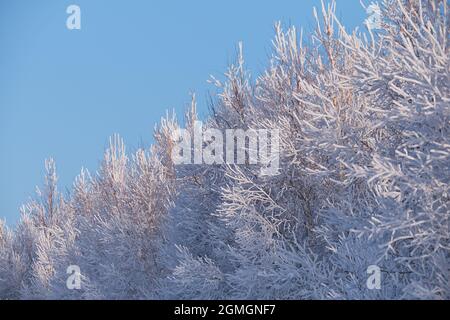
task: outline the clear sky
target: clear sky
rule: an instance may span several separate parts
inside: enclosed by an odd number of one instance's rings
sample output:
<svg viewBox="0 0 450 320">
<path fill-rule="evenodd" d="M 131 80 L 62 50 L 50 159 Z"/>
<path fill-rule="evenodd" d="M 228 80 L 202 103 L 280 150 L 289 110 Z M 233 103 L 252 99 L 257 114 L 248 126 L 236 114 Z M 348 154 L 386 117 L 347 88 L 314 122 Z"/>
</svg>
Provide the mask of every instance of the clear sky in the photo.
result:
<svg viewBox="0 0 450 320">
<path fill-rule="evenodd" d="M 168 109 L 181 113 L 190 101 L 189 92 L 196 92 L 201 113 L 206 115 L 206 96 L 208 92 L 215 93 L 214 88 L 206 82 L 210 74 L 220 76 L 234 58 L 238 41 L 243 41 L 245 58 L 253 76 L 257 76 L 267 64 L 270 55 L 274 23 L 281 20 L 285 26 L 294 25 L 309 30 L 313 25 L 312 7 L 321 5 L 319 0 L 260 0 L 256 1 L 232 0 L 183 0 L 177 1 L 127 0 L 0 0 L 0 218 L 5 218 L 9 225 L 14 225 L 19 217 L 19 207 L 34 195 L 35 187 L 43 182 L 44 160 L 52 156 L 57 163 L 60 191 L 70 186 L 82 167 L 96 172 L 110 134 L 119 133 L 125 140 L 128 150 L 151 144 L 151 130 Z M 337 0 L 338 15 L 348 29 L 361 26 L 366 16 L 358 0 Z M 66 7 L 76 3 L 81 9 L 81 30 L 67 30 L 66 25 Z"/>
</svg>

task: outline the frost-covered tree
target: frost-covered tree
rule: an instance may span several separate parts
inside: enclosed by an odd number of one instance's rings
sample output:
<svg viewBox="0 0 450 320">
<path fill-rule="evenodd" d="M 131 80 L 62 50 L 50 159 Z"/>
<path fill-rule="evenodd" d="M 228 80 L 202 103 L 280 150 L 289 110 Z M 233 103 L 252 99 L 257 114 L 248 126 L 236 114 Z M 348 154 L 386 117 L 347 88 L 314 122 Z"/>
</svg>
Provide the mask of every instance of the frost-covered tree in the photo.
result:
<svg viewBox="0 0 450 320">
<path fill-rule="evenodd" d="M 174 120 L 164 120 L 161 127 L 154 133 L 157 143 L 150 152 L 139 150 L 128 160 L 123 142 L 118 136 L 112 138 L 99 172 L 94 178 L 84 171 L 76 180 L 70 206 L 77 218 L 75 224 L 76 235 L 71 246 L 71 254 L 66 255 L 53 284 L 58 293 L 52 297 L 107 299 L 157 298 L 159 294 L 154 288 L 159 279 L 166 277 L 168 272 L 164 262 L 165 258 L 161 256 L 163 245 L 166 241 L 165 226 L 174 195 L 174 172 L 169 158 L 170 150 L 165 148 L 170 144 L 169 139 Z M 66 287 L 66 268 L 70 265 L 76 265 L 80 267 L 82 278 L 82 289 L 69 291 Z"/>
<path fill-rule="evenodd" d="M 38 191 L 38 200 L 34 200 L 24 207 L 22 219 L 13 234 L 1 224 L 0 250 L 0 288 L 3 298 L 38 299 L 42 298 L 73 299 L 114 299 L 155 298 L 159 293 L 154 289 L 158 280 L 167 276 L 168 270 L 161 255 L 163 244 L 167 238 L 164 232 L 169 209 L 172 203 L 174 194 L 174 172 L 169 158 L 170 152 L 167 148 L 174 120 L 165 120 L 155 133 L 156 144 L 149 153 L 140 149 L 128 160 L 123 142 L 117 135 L 113 137 L 99 172 L 93 178 L 84 169 L 75 182 L 71 194 L 64 200 L 57 191 L 55 166 L 53 160 L 46 162 L 47 174 L 44 192 Z M 81 290 L 69 290 L 66 283 L 68 278 L 67 267 L 77 265 L 81 272 Z"/>
<path fill-rule="evenodd" d="M 306 47 L 293 28 L 284 33 L 277 24 L 274 56 L 268 70 L 251 86 L 240 55 L 237 67 L 231 66 L 225 84 L 215 81 L 222 90 L 212 116 L 215 122 L 227 127 L 281 129 L 281 172 L 279 176 L 262 178 L 257 175 L 258 168 L 242 167 L 223 169 L 230 182 L 221 192 L 221 205 L 215 213 L 223 220 L 232 236 L 227 238 L 227 263 L 185 255 L 176 271 L 176 284 L 183 283 L 187 292 L 201 292 L 205 295 L 204 284 L 221 280 L 221 285 L 209 286 L 211 297 L 256 298 L 426 298 L 449 299 L 449 212 L 448 208 L 449 122 L 449 83 L 448 14 L 446 1 L 396 1 L 384 1 L 381 10 L 383 30 L 349 34 L 334 16 L 334 4 L 322 7 L 321 16 L 314 10 L 317 26 Z M 376 264 L 381 268 L 383 279 L 382 289 L 373 291 L 366 287 L 367 267 Z M 203 281 L 198 280 L 198 274 L 206 274 Z"/>
<path fill-rule="evenodd" d="M 317 25 L 308 37 L 293 27 L 284 32 L 280 24 L 276 24 L 273 54 L 267 69 L 254 81 L 246 69 L 241 45 L 236 63 L 230 66 L 223 80 L 211 78 L 219 93 L 211 103 L 211 114 L 204 122 L 202 130 L 251 129 L 279 130 L 280 163 L 277 175 L 260 175 L 263 164 L 177 164 L 174 157 L 180 126 L 173 117 L 167 117 L 155 131 L 155 145 L 149 150 L 139 150 L 131 156 L 126 153 L 123 141 L 117 136 L 112 138 L 99 171 L 94 176 L 83 170 L 66 196 L 57 193 L 54 161 L 48 161 L 45 189 L 22 210 L 22 220 L 13 231 L 0 224 L 0 298 L 121 299 L 450 299 L 450 224 L 449 217 L 450 147 L 449 14 L 447 0 L 384 0 L 377 8 L 380 25 L 365 32 L 348 32 L 336 18 L 334 1 L 313 12 Z M 81 273 L 81 290 L 67 289 L 67 266 L 79 265 Z M 367 286 L 368 268 L 374 264 L 381 270 L 381 289 L 371 291 Z M 192 134 L 198 121 L 194 96 L 184 122 L 187 132 Z M 205 148 L 214 141 L 207 139 L 201 142 Z"/>
</svg>

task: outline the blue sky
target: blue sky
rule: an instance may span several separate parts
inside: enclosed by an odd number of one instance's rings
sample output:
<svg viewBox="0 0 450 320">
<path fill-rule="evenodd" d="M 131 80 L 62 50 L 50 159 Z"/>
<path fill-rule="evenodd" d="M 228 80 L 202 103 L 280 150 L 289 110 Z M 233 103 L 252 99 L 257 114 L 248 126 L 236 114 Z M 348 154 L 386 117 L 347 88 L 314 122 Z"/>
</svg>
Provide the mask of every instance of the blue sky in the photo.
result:
<svg viewBox="0 0 450 320">
<path fill-rule="evenodd" d="M 206 96 L 208 92 L 214 94 L 214 88 L 206 82 L 210 75 L 220 76 L 234 58 L 238 41 L 242 41 L 247 65 L 255 77 L 263 70 L 271 53 L 271 42 L 274 22 L 282 21 L 285 26 L 294 25 L 308 30 L 313 27 L 312 8 L 320 5 L 320 1 L 312 0 L 243 1 L 239 0 L 214 1 L 208 0 L 177 1 L 125 0 L 37 0 L 0 0 L 0 218 L 5 218 L 9 225 L 14 225 L 19 218 L 19 207 L 34 195 L 35 187 L 43 182 L 44 159 L 52 156 L 57 162 L 60 191 L 70 187 L 73 180 L 83 166 L 93 172 L 97 169 L 109 136 L 117 132 L 124 138 L 129 150 L 150 145 L 153 127 L 168 109 L 181 113 L 190 101 L 189 92 L 197 94 L 201 114 L 206 116 Z M 349 29 L 362 25 L 366 15 L 357 0 L 337 0 L 338 15 Z M 67 30 L 66 25 L 66 9 L 71 3 L 81 7 L 81 30 Z"/>
</svg>

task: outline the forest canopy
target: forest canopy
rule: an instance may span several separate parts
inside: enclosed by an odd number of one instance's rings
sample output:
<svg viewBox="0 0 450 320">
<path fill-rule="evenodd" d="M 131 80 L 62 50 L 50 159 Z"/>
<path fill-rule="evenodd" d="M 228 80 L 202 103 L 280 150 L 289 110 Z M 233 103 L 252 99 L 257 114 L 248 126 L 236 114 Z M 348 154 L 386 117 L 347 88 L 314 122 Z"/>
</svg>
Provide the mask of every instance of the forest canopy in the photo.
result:
<svg viewBox="0 0 450 320">
<path fill-rule="evenodd" d="M 242 50 L 225 74 L 226 81 L 210 80 L 220 91 L 213 100 L 209 117 L 203 121 L 203 129 L 279 130 L 279 169 L 276 175 L 260 175 L 262 163 L 176 164 L 172 155 L 181 127 L 174 116 L 165 117 L 154 131 L 155 145 L 128 155 L 121 137 L 113 136 L 99 169 L 94 175 L 83 169 L 66 196 L 57 189 L 56 165 L 52 159 L 47 161 L 45 183 L 33 200 L 22 207 L 21 220 L 13 230 L 0 221 L 0 299 L 450 299 L 450 233 L 449 216 L 450 148 L 449 9 L 447 0 L 385 0 L 379 6 L 380 28 L 348 32 L 335 16 L 335 2 L 314 11 L 316 28 L 308 34 L 276 24 L 272 55 L 265 71 L 254 81 L 245 66 Z M 197 120 L 196 102 L 194 97 L 185 117 L 184 130 L 192 134 Z M 381 273 L 381 285 L 373 291 L 367 285 L 369 266 L 377 266 Z M 79 266 L 81 284 L 75 290 L 67 285 L 68 266 Z"/>
</svg>

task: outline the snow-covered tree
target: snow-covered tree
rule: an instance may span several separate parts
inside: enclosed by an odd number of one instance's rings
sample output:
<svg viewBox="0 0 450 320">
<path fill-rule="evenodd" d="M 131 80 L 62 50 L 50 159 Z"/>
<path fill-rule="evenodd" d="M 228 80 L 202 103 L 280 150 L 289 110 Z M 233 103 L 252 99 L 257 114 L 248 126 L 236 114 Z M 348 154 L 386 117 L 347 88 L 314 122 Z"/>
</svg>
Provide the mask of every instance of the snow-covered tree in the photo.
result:
<svg viewBox="0 0 450 320">
<path fill-rule="evenodd" d="M 334 4 L 322 7 L 321 16 L 314 10 L 317 26 L 306 47 L 293 27 L 284 33 L 277 24 L 274 56 L 268 70 L 252 85 L 243 66 L 243 57 L 239 57 L 237 67 L 231 66 L 226 84 L 215 81 L 223 90 L 213 111 L 213 119 L 224 127 L 280 129 L 281 137 L 281 173 L 274 177 L 258 177 L 258 168 L 244 167 L 230 167 L 223 169 L 230 182 L 221 192 L 221 205 L 216 212 L 232 235 L 227 237 L 227 263 L 199 258 L 188 265 L 183 259 L 176 273 L 178 282 L 186 283 L 191 277 L 189 292 L 203 292 L 203 282 L 198 280 L 197 274 L 205 274 L 205 280 L 221 278 L 223 282 L 210 296 L 242 298 L 426 298 L 449 299 L 449 211 L 448 207 L 449 123 L 449 85 L 448 14 L 446 1 L 394 1 L 384 1 L 381 10 L 383 30 L 349 34 L 334 16 Z M 368 266 L 376 264 L 381 268 L 383 279 L 382 290 L 368 290 L 366 283 Z M 192 272 L 193 267 L 212 272 Z"/>
<path fill-rule="evenodd" d="M 210 116 L 204 120 L 202 133 L 209 129 L 276 130 L 279 134 L 279 172 L 274 175 L 260 175 L 264 163 L 177 164 L 174 157 L 181 127 L 173 116 L 167 117 L 155 131 L 155 146 L 127 156 L 123 142 L 117 135 L 112 138 L 99 171 L 94 176 L 83 170 L 66 196 L 57 193 L 54 161 L 48 161 L 45 189 L 22 210 L 22 219 L 14 231 L 0 223 L 0 298 L 119 299 L 440 299 L 450 299 L 450 225 L 449 216 L 450 148 L 449 13 L 447 0 L 385 0 L 376 6 L 377 24 L 364 32 L 348 32 L 335 16 L 335 2 L 314 10 L 316 25 L 309 37 L 291 27 L 286 31 L 276 24 L 273 54 L 267 69 L 254 81 L 246 69 L 241 44 L 236 63 L 230 66 L 223 80 L 210 79 L 220 92 L 212 102 Z M 81 285 L 79 291 L 67 288 L 67 267 L 79 265 Z M 196 102 L 194 96 L 185 120 L 186 133 L 194 134 L 197 119 Z M 374 264 L 381 271 L 381 286 L 377 291 L 367 287 L 368 271 Z M 200 142 L 205 148 L 216 140 L 210 137 Z M 196 145 L 188 151 L 194 154 Z"/>
</svg>

